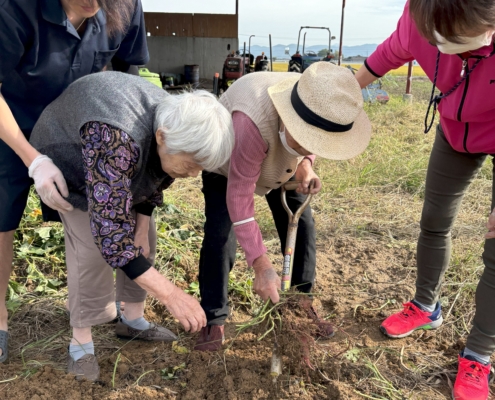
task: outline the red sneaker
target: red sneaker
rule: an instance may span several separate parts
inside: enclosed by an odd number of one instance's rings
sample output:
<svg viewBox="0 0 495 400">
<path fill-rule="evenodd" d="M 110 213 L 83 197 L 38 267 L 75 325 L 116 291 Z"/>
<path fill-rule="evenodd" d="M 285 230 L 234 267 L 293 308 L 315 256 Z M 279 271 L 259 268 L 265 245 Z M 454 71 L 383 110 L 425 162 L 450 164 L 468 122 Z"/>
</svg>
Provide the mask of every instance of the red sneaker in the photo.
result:
<svg viewBox="0 0 495 400">
<path fill-rule="evenodd" d="M 392 338 L 402 338 L 407 336 L 416 330 L 421 329 L 436 329 L 441 325 L 443 321 L 440 304 L 437 303 L 435 311 L 431 312 L 423 311 L 417 303 L 413 300 L 410 302 L 403 304 L 404 308 L 402 311 L 390 316 L 381 324 L 380 329 L 383 334 Z"/>
<path fill-rule="evenodd" d="M 490 364 L 486 365 L 473 360 L 471 357 L 465 358 L 460 355 L 458 357 L 458 371 L 452 395 L 454 400 L 487 400 L 489 395 L 489 386 Z"/>
</svg>

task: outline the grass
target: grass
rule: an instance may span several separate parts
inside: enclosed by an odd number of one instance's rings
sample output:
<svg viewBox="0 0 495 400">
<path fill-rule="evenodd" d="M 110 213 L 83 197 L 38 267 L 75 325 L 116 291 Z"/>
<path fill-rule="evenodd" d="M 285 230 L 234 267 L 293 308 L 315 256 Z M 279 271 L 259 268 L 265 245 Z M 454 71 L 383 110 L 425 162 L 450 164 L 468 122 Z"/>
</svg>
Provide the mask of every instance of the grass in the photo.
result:
<svg viewBox="0 0 495 400">
<path fill-rule="evenodd" d="M 468 190 L 453 232 L 453 251 L 451 265 L 442 288 L 441 299 L 447 317 L 445 324 L 436 332 L 437 344 L 426 351 L 430 333 L 424 333 L 408 342 L 377 342 L 367 346 L 357 346 L 360 333 L 344 333 L 350 320 L 363 316 L 376 324 L 381 316 L 394 311 L 413 289 L 414 281 L 414 262 L 398 256 L 400 265 L 391 267 L 386 276 L 400 286 L 381 285 L 375 282 L 380 271 L 370 270 L 367 279 L 339 280 L 337 257 L 327 264 L 318 264 L 323 273 L 332 277 L 329 286 L 317 286 L 325 301 L 347 299 L 350 305 L 348 316 L 336 321 L 349 348 L 326 347 L 320 364 L 335 363 L 338 367 L 334 375 L 329 374 L 329 384 L 344 384 L 348 391 L 362 398 L 441 398 L 448 393 L 448 381 L 454 379 L 455 355 L 438 350 L 444 342 L 451 346 L 465 339 L 474 315 L 474 292 L 483 268 L 481 257 L 485 221 L 489 212 L 492 180 L 491 165 L 488 160 Z M 387 105 L 371 104 L 365 106 L 373 125 L 373 135 L 368 149 L 361 155 L 350 161 L 317 160 L 315 168 L 323 183 L 323 190 L 313 201 L 312 206 L 318 229 L 318 248 L 322 253 L 335 249 L 337 240 L 347 240 L 352 246 L 343 252 L 353 252 L 357 249 L 377 248 L 377 255 L 391 250 L 414 255 L 424 191 L 424 180 L 434 134 L 424 135 L 422 127 L 431 85 L 426 79 L 419 76 L 413 80 L 414 103 L 409 105 L 402 102 L 406 78 L 392 75 L 383 79 L 384 88 L 390 93 L 391 99 Z M 60 326 L 48 326 L 44 315 L 61 313 L 66 295 L 66 276 L 62 229 L 60 224 L 42 222 L 37 199 L 31 196 L 20 228 L 15 235 L 15 267 L 9 284 L 8 301 L 11 320 L 26 322 L 12 328 L 16 330 L 16 350 L 11 352 L 11 358 L 24 360 L 24 367 L 4 377 L 6 383 L 13 376 L 29 376 L 39 367 L 34 361 L 49 351 L 59 357 L 67 342 L 67 330 L 61 338 Z M 200 179 L 180 180 L 164 193 L 165 205 L 157 214 L 158 247 L 157 262 L 160 271 L 190 293 L 198 297 L 197 270 L 204 218 Z M 252 293 L 253 274 L 245 265 L 243 252 L 239 249 L 236 266 L 229 279 L 229 291 L 235 320 L 245 320 L 264 314 L 261 302 Z M 256 198 L 257 218 L 272 260 L 279 269 L 279 244 L 268 206 L 262 198 Z M 117 360 L 111 367 L 113 371 L 111 386 L 121 384 L 116 379 Z M 39 333 L 48 327 L 45 337 Z M 15 386 L 19 379 L 7 383 Z M 167 370 L 167 376 L 176 374 Z"/>
<path fill-rule="evenodd" d="M 113 370 L 112 379 L 112 388 L 116 387 L 115 386 L 115 379 L 117 368 L 119 362 L 121 357 L 121 353 L 119 352 L 116 359 Z"/>
<path fill-rule="evenodd" d="M 273 64 L 273 72 L 287 72 L 288 68 L 288 62 L 279 62 L 275 61 Z M 389 72 L 388 75 L 393 76 L 407 76 L 408 66 L 402 66 L 398 68 Z M 427 76 L 423 70 L 420 66 L 414 66 L 412 74 L 414 76 L 423 77 Z M 342 66 L 351 66 L 352 68 L 359 69 L 363 64 L 356 64 L 342 63 Z"/>
</svg>

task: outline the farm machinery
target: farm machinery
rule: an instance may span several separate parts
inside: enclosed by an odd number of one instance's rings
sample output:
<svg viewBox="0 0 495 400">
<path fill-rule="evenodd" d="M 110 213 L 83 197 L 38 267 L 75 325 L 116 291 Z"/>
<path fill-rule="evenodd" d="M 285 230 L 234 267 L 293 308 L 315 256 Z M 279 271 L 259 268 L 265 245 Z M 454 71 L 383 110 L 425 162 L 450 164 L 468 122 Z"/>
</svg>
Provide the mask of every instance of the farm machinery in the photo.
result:
<svg viewBox="0 0 495 400">
<path fill-rule="evenodd" d="M 295 54 L 291 56 L 291 60 L 289 62 L 288 71 L 301 73 L 312 64 L 315 62 L 322 61 L 333 62 L 334 58 L 335 58 L 331 49 L 331 40 L 335 38 L 328 27 L 318 27 L 302 26 L 299 31 L 296 52 Z M 306 35 L 308 31 L 304 32 L 302 50 L 302 54 L 299 50 L 300 42 L 301 31 L 310 29 L 322 29 L 328 31 L 329 37 L 328 52 L 326 56 L 322 58 L 315 52 L 310 50 L 306 51 L 305 47 Z"/>
<path fill-rule="evenodd" d="M 251 38 L 255 35 L 251 35 L 249 39 L 249 45 L 247 53 L 246 50 L 246 44 L 244 41 L 244 46 L 242 54 L 240 50 L 230 52 L 225 61 L 222 72 L 221 87 L 225 92 L 236 80 L 249 73 L 263 71 L 271 71 L 272 59 L 271 34 L 269 37 L 270 60 L 262 51 L 262 54 L 254 58 L 250 50 L 250 44 Z M 230 44 L 228 47 L 228 51 L 230 51 Z"/>
<path fill-rule="evenodd" d="M 331 49 L 331 41 L 336 38 L 331 35 L 331 30 L 327 27 L 316 27 L 302 26 L 299 31 L 296 52 L 291 58 L 289 62 L 288 71 L 293 72 L 301 73 L 313 63 L 322 61 L 335 63 L 335 56 Z M 305 47 L 307 31 L 304 33 L 302 47 L 302 53 L 299 51 L 301 34 L 303 30 L 307 30 L 309 29 L 322 29 L 328 31 L 329 37 L 328 47 L 329 51 L 325 57 L 318 56 L 314 51 L 308 50 Z M 377 102 L 385 104 L 389 101 L 389 94 L 383 89 L 381 80 L 377 80 L 361 90 L 365 102 Z M 354 73 L 356 70 L 351 66 L 346 66 Z M 285 49 L 286 53 L 288 53 L 288 48 Z"/>
<path fill-rule="evenodd" d="M 254 65 L 254 70 L 255 72 L 262 71 L 270 71 L 270 62 L 264 52 L 262 52 L 262 54 L 256 57 Z"/>
<path fill-rule="evenodd" d="M 227 57 L 224 63 L 222 75 L 222 89 L 225 91 L 233 82 L 246 74 L 250 72 L 251 66 L 251 59 L 255 58 L 249 53 L 246 58 L 246 52 L 241 55 L 239 49 L 235 52 L 231 52 Z"/>
</svg>

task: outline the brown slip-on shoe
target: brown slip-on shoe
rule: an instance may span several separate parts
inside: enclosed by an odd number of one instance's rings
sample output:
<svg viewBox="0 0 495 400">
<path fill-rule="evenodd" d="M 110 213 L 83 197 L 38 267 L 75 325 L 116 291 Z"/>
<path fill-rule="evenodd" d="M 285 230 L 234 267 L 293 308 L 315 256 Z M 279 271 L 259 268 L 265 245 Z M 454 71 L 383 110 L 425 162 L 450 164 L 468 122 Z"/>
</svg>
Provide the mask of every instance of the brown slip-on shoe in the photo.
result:
<svg viewBox="0 0 495 400">
<path fill-rule="evenodd" d="M 124 339 L 136 339 L 148 341 L 159 341 L 168 342 L 177 341 L 178 337 L 174 333 L 167 329 L 159 325 L 152 322 L 150 324 L 150 328 L 145 330 L 141 330 L 135 329 L 125 324 L 119 319 L 116 325 L 115 330 L 117 337 Z"/>
<path fill-rule="evenodd" d="M 70 354 L 68 354 L 68 363 L 67 372 L 75 375 L 77 380 L 86 379 L 93 382 L 99 379 L 100 369 L 95 355 L 90 354 L 86 354 L 78 360 L 74 361 Z"/>
<path fill-rule="evenodd" d="M 299 303 L 305 311 L 307 315 L 313 322 L 316 325 L 318 329 L 316 333 L 317 337 L 319 337 L 323 339 L 327 339 L 332 337 L 335 333 L 331 323 L 322 319 L 321 318 L 312 304 L 312 300 L 308 297 L 305 296 L 301 298 Z"/>
<path fill-rule="evenodd" d="M 202 328 L 196 343 L 194 350 L 199 351 L 217 351 L 221 349 L 224 341 L 224 325 L 209 325 Z"/>
</svg>

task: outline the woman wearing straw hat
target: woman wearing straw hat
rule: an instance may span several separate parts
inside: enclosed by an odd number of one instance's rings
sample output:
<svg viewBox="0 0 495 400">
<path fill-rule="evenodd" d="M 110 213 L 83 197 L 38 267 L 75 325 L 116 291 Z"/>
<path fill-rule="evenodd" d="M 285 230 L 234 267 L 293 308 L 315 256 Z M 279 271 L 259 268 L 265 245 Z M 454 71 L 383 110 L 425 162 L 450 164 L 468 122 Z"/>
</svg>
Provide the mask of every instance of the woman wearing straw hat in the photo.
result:
<svg viewBox="0 0 495 400">
<path fill-rule="evenodd" d="M 302 74 L 262 72 L 248 75 L 236 81 L 222 97 L 221 102 L 232 113 L 235 136 L 235 146 L 230 160 L 215 173 L 203 172 L 203 191 L 205 198 L 205 234 L 200 256 L 199 277 L 202 306 L 206 313 L 208 324 L 200 333 L 195 349 L 202 351 L 214 351 L 221 348 L 224 334 L 223 326 L 229 312 L 227 293 L 228 277 L 234 263 L 237 239 L 245 252 L 248 265 L 253 267 L 255 273 L 254 290 L 265 300 L 279 301 L 280 280 L 267 255 L 259 227 L 254 218 L 254 194 L 265 196 L 272 213 L 284 252 L 288 221 L 288 217 L 281 203 L 280 188 L 287 180 L 295 179 L 301 182 L 296 192 L 287 193 L 287 201 L 290 208 L 296 210 L 309 192 L 318 194 L 322 184 L 312 168 L 315 155 L 334 160 L 345 160 L 356 156 L 365 150 L 370 139 L 371 125 L 363 109 L 363 100 L 359 86 L 350 71 L 325 62 L 317 62 Z M 302 292 L 309 293 L 313 287 L 316 263 L 316 234 L 311 210 L 308 206 L 301 217 L 297 235 L 292 283 Z M 304 302 L 308 314 L 318 326 L 322 336 L 328 337 L 333 335 L 332 325 L 319 319 L 309 300 Z M 315 182 L 313 189 L 308 189 L 311 179 Z"/>
</svg>

